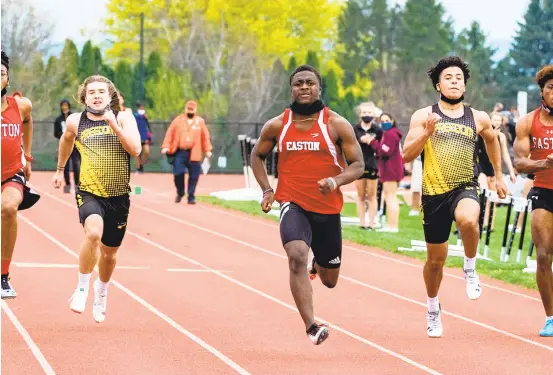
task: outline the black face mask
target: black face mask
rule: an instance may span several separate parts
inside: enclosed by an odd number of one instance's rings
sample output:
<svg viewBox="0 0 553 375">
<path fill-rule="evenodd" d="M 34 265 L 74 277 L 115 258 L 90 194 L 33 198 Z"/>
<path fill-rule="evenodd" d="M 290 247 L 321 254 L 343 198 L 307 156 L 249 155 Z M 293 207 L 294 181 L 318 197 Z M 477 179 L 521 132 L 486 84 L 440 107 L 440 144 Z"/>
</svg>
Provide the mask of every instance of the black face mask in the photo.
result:
<svg viewBox="0 0 553 375">
<path fill-rule="evenodd" d="M 295 101 L 290 105 L 290 109 L 295 113 L 302 115 L 311 115 L 320 112 L 324 107 L 324 103 L 319 99 L 314 102 L 310 104 L 302 104 L 298 103 Z"/>
<path fill-rule="evenodd" d="M 7 93 L 7 88 L 5 88 L 1 90 L 1 95 L 2 97 L 6 95 Z"/>
<path fill-rule="evenodd" d="M 374 117 L 372 116 L 363 116 L 362 119 L 363 122 L 367 124 L 371 122 L 372 121 Z"/>
<path fill-rule="evenodd" d="M 542 108 L 550 115 L 548 116 L 553 116 L 553 108 L 549 107 L 546 103 L 542 95 Z"/>
<path fill-rule="evenodd" d="M 450 99 L 446 97 L 442 94 L 441 95 L 441 100 L 449 104 L 455 105 L 456 104 L 461 103 L 464 99 L 464 95 L 457 99 Z"/>
<path fill-rule="evenodd" d="M 86 107 L 86 111 L 92 114 L 97 115 L 99 116 L 104 114 L 105 112 L 110 110 L 110 104 L 108 104 L 104 109 L 96 110 L 92 108 L 87 105 Z"/>
<path fill-rule="evenodd" d="M 190 119 L 192 119 L 194 117 L 194 113 L 187 113 L 187 117 Z"/>
</svg>

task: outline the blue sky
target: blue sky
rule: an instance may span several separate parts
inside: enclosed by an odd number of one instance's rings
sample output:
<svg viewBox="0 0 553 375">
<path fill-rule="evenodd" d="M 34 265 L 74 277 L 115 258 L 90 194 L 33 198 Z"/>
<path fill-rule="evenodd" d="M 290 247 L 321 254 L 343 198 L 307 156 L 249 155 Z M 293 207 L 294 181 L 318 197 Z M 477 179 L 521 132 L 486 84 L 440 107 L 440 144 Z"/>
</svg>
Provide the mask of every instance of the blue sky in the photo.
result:
<svg viewBox="0 0 553 375">
<path fill-rule="evenodd" d="M 488 41 L 493 46 L 498 48 L 497 59 L 502 57 L 508 52 L 512 38 L 517 30 L 517 22 L 522 20 L 530 0 L 440 0 L 449 16 L 453 18 L 455 26 L 457 32 L 466 27 L 474 20 L 479 21 L 484 31 L 489 37 Z M 87 40 L 90 39 L 100 45 L 105 39 L 101 31 L 103 27 L 102 19 L 106 16 L 106 5 L 108 0 L 79 1 L 71 0 L 27 0 L 32 4 L 43 14 L 53 21 L 54 25 L 53 38 L 53 43 L 62 44 L 67 37 L 73 39 L 79 47 Z M 404 4 L 406 0 L 388 0 L 392 4 Z"/>
</svg>

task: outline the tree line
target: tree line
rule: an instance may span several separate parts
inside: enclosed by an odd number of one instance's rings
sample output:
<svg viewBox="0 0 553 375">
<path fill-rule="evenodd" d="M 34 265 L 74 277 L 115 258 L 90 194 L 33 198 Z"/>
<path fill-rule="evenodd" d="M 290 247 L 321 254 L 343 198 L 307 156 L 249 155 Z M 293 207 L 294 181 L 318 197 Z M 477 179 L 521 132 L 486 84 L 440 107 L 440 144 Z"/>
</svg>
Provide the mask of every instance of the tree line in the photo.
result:
<svg viewBox="0 0 553 375">
<path fill-rule="evenodd" d="M 237 0 L 230 3 L 223 0 L 177 0 L 170 2 L 159 0 L 139 3 L 122 0 L 109 0 L 105 28 L 113 43 L 106 47 L 87 42 L 79 51 L 73 40 L 67 40 L 60 54 L 47 58 L 52 26 L 24 1 L 2 1 L 2 48 L 11 56 L 10 89 L 21 91 L 33 101 L 35 118 L 48 119 L 59 114 L 59 100 L 67 97 L 75 108 L 77 87 L 90 74 L 102 74 L 111 79 L 125 96 L 126 106 L 133 108 L 137 99 L 143 99 L 151 119 L 167 121 L 182 111 L 185 100 L 196 99 L 203 115 L 210 121 L 263 122 L 281 112 L 290 102 L 288 75 L 298 64 L 307 63 L 317 67 L 323 76 L 323 100 L 353 123 L 357 121 L 355 107 L 361 102 L 370 100 L 405 124 L 414 110 L 437 100 L 438 96 L 426 75 L 427 69 L 440 58 L 450 54 L 461 55 L 470 65 L 471 73 L 466 100 L 476 108 L 491 111 L 495 102 L 503 102 L 506 107 L 516 104 L 517 90 L 528 91 L 528 109 L 536 107 L 540 101 L 534 77 L 538 68 L 553 61 L 553 0 L 531 0 L 514 38 L 508 55 L 499 61 L 493 60 L 496 52 L 478 22 L 456 34 L 453 21 L 438 0 L 407 0 L 404 6 L 391 6 L 387 0 L 306 0 L 286 1 Z M 139 98 L 139 60 L 140 16 L 144 13 L 144 98 Z"/>
</svg>

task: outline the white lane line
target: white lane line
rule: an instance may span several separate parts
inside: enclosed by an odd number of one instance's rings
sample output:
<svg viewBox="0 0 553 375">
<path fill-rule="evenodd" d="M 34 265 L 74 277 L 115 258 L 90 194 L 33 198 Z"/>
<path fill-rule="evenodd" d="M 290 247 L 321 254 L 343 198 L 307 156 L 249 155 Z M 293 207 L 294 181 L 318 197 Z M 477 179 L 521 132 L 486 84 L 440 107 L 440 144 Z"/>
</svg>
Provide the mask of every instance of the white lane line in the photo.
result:
<svg viewBox="0 0 553 375">
<path fill-rule="evenodd" d="M 10 320 L 22 337 L 26 343 L 37 360 L 44 371 L 46 375 L 54 375 L 56 374 L 42 353 L 37 345 L 15 315 L 8 305 L 5 300 L 2 300 L 2 308 Z"/>
<path fill-rule="evenodd" d="M 175 218 L 169 215 L 164 214 L 143 206 L 135 204 L 134 206 L 140 209 L 168 219 L 197 229 L 231 241 L 258 251 L 266 253 L 282 259 L 287 259 L 287 257 L 283 255 L 261 247 L 212 230 L 180 219 Z M 442 313 L 487 329 L 526 343 L 551 351 L 553 351 L 553 347 L 516 335 L 498 328 L 448 311 L 442 310 Z M 424 303 L 405 297 L 393 292 L 379 288 L 344 275 L 339 277 L 352 282 L 364 286 L 388 295 L 394 297 L 422 306 L 427 307 Z"/>
<path fill-rule="evenodd" d="M 166 271 L 173 272 L 181 272 L 200 273 L 212 273 L 217 272 L 224 273 L 228 273 L 231 271 L 225 270 L 198 269 L 178 268 L 170 268 Z"/>
<path fill-rule="evenodd" d="M 181 259 L 210 271 L 219 276 L 254 293 L 279 304 L 293 311 L 298 312 L 297 308 L 266 293 L 252 287 L 242 282 L 230 277 L 199 262 L 193 259 L 180 254 L 142 236 L 131 231 L 127 230 L 126 233 L 137 238 L 150 245 Z M 441 375 L 440 373 L 428 367 L 418 363 L 402 355 L 364 338 L 342 328 L 319 317 L 316 317 L 317 320 L 327 324 L 334 329 L 354 339 L 392 356 L 416 367 L 428 373 L 435 375 Z M 43 194 L 68 206 L 74 207 L 68 203 L 47 193 Z M 227 236 L 229 240 L 241 243 L 248 247 L 255 246 Z M 64 245 L 53 239 L 56 243 L 69 251 Z M 281 256 L 268 250 L 264 250 L 269 254 Z M 218 236 L 225 236 L 216 232 L 212 233 Z M 263 248 L 255 247 L 255 248 L 263 252 Z M 213 232 L 205 228 L 201 230 Z M 135 202 L 132 206 L 138 206 Z M 44 234 L 49 236 L 47 233 Z"/>
<path fill-rule="evenodd" d="M 411 267 L 422 269 L 422 265 L 417 264 L 392 257 L 376 253 L 369 250 L 359 248 L 347 245 L 343 245 L 344 248 L 369 256 L 390 261 Z M 258 220 L 245 216 L 248 214 L 241 215 L 233 213 L 221 208 L 204 205 L 200 205 L 198 206 L 204 209 L 221 213 L 232 217 L 239 218 L 246 221 L 255 223 L 262 226 L 278 229 L 278 225 L 267 222 L 262 219 Z M 542 303 L 541 299 L 532 296 L 493 285 L 481 282 L 482 285 L 488 288 L 527 299 Z M 443 275 L 465 282 L 464 277 L 450 273 L 444 271 Z M 357 246 L 363 246 L 362 244 Z"/>
<path fill-rule="evenodd" d="M 160 311 L 120 283 L 113 279 L 112 278 L 111 283 L 124 292 L 137 302 L 181 333 L 211 353 L 232 368 L 238 373 L 242 375 L 250 375 L 247 371 L 213 347 L 181 326 L 168 316 Z M 58 246 L 72 256 L 78 259 L 78 255 L 54 237 L 38 226 L 22 215 L 18 214 L 21 219 Z M 94 268 L 97 272 L 97 267 Z"/>
<path fill-rule="evenodd" d="M 47 263 L 40 263 L 18 262 L 12 262 L 12 264 L 18 267 L 25 268 L 78 268 L 78 264 L 69 264 Z M 117 269 L 141 270 L 149 269 L 149 267 L 135 266 L 121 266 L 117 265 Z"/>
</svg>

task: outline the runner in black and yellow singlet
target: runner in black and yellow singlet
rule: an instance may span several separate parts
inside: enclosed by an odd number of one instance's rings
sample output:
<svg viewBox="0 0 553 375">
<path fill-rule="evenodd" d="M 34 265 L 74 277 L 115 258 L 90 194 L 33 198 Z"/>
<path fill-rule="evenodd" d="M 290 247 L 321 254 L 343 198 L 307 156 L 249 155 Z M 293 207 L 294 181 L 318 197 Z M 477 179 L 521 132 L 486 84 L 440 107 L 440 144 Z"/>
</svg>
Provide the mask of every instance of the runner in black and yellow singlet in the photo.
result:
<svg viewBox="0 0 553 375">
<path fill-rule="evenodd" d="M 75 145 L 81 156 L 81 164 L 79 192 L 87 192 L 96 196 L 106 198 L 128 195 L 130 191 L 130 156 L 105 120 L 95 121 L 89 119 L 85 110 L 80 117 Z M 120 111 L 114 111 L 115 118 Z"/>
<path fill-rule="evenodd" d="M 57 172 L 52 181 L 56 189 L 62 186 L 64 166 L 75 145 L 81 157 L 81 167 L 76 197 L 80 221 L 84 228 L 85 237 L 82 244 L 79 259 L 79 282 L 70 300 L 70 310 L 81 314 L 86 307 L 90 278 L 98 258 L 98 247 L 101 254 L 98 264 L 99 276 L 94 285 L 94 293 L 93 316 L 96 322 L 103 322 L 105 318 L 107 299 L 107 289 L 116 264 L 116 254 L 125 236 L 130 206 L 130 159 L 141 153 L 140 136 L 135 119 L 130 111 L 120 111 L 118 92 L 113 83 L 103 76 L 92 76 L 85 79 L 78 92 L 80 104 L 85 105 L 87 109 L 81 113 L 73 113 L 67 119 L 67 128 L 60 140 Z"/>
<path fill-rule="evenodd" d="M 500 145 L 497 137 L 491 126 L 490 117 L 484 112 L 475 110 L 463 104 L 466 83 L 470 76 L 468 66 L 457 56 L 442 58 L 428 73 L 434 87 L 441 95 L 440 101 L 436 104 L 418 110 L 413 114 L 409 132 L 406 138 L 403 150 L 404 163 L 408 163 L 421 154 L 423 162 L 422 207 L 423 226 L 427 250 L 427 259 L 424 269 L 424 278 L 427 295 L 427 336 L 432 337 L 441 337 L 443 333 L 438 295 L 443 273 L 443 267 L 448 254 L 448 241 L 454 220 L 462 237 L 465 252 L 464 267 L 467 294 L 470 299 L 477 299 L 481 294 L 481 288 L 476 270 L 476 259 L 479 237 L 479 219 L 480 213 L 477 158 L 478 149 L 477 144 L 478 134 L 484 139 L 486 150 L 497 176 L 501 175 Z M 505 198 L 506 188 L 503 179 L 497 179 L 496 190 L 500 198 Z"/>
</svg>

